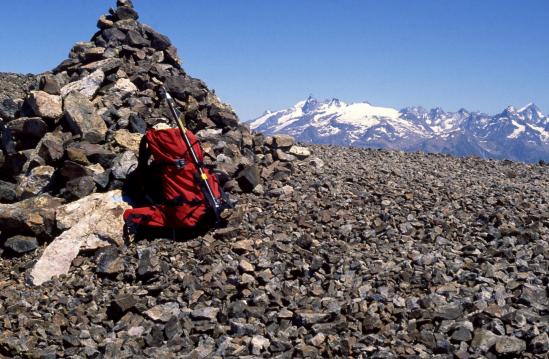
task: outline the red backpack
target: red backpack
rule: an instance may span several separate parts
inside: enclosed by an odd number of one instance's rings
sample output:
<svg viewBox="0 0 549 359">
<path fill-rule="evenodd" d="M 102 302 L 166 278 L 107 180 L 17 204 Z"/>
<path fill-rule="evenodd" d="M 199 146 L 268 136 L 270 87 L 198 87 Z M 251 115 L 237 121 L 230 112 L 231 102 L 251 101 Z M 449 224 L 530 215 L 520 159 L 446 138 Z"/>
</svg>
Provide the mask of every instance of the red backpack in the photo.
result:
<svg viewBox="0 0 549 359">
<path fill-rule="evenodd" d="M 210 210 L 209 205 L 203 190 L 203 186 L 200 182 L 198 166 L 194 162 L 190 151 L 177 128 L 157 130 L 153 129 L 148 130 L 143 139 L 153 159 L 156 168 L 162 169 L 160 175 L 165 203 L 151 206 L 129 209 L 124 212 L 124 220 L 140 225 L 155 227 L 164 227 L 177 229 L 194 227 Z M 203 168 L 214 197 L 222 203 L 223 192 L 221 188 L 217 177 L 208 168 Z M 199 142 L 194 134 L 187 130 L 185 131 L 199 162 L 203 162 L 203 153 Z M 143 142 L 140 151 L 140 157 L 142 157 Z"/>
</svg>

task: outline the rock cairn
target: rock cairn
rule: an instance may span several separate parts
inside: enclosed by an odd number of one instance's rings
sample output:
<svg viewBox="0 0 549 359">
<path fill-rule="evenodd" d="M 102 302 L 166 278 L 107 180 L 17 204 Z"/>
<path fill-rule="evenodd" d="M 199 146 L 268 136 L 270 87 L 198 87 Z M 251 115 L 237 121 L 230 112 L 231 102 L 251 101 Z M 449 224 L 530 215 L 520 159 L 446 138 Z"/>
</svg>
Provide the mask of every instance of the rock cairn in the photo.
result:
<svg viewBox="0 0 549 359">
<path fill-rule="evenodd" d="M 31 236 L 46 242 L 61 232 L 55 224 L 55 207 L 96 193 L 120 189 L 129 173 L 136 167 L 138 147 L 142 134 L 149 128 L 169 118 L 168 108 L 159 95 L 161 86 L 165 86 L 183 110 L 187 125 L 203 142 L 207 164 L 215 164 L 225 189 L 231 193 L 254 190 L 264 179 L 280 172 L 285 173 L 291 172 L 291 163 L 296 157 L 289 152 L 294 142 L 290 137 L 280 136 L 273 138 L 251 133 L 248 127 L 239 123 L 237 116 L 229 106 L 220 102 L 202 81 L 188 76 L 182 68 L 176 49 L 167 37 L 138 21 L 138 15 L 130 1 L 119 0 L 116 7 L 98 19 L 99 31 L 87 42 L 76 43 L 65 60 L 50 72 L 35 77 L 6 74 L 3 95 L 12 91 L 11 97 L 4 96 L 0 106 L 0 118 L 2 127 L 0 165 L 0 203 L 5 203 L 0 211 L 1 242 L 15 235 Z M 26 89 L 27 95 L 21 99 L 16 98 Z"/>
</svg>

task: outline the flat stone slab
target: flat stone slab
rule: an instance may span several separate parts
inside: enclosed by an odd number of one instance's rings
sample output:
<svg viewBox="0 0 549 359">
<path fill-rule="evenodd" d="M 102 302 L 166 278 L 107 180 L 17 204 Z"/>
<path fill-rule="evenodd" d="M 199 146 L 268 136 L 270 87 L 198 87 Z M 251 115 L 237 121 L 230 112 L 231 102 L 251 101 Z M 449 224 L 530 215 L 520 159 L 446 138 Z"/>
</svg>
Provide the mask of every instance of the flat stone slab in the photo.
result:
<svg viewBox="0 0 549 359">
<path fill-rule="evenodd" d="M 57 225 L 59 229 L 66 229 L 63 233 L 53 240 L 44 252 L 31 271 L 30 276 L 31 284 L 40 285 L 55 276 L 68 273 L 73 260 L 81 250 L 91 250 L 114 244 L 120 246 L 124 244 L 123 231 L 124 223 L 122 215 L 125 209 L 131 207 L 123 201 L 121 191 L 116 190 L 105 193 L 96 193 L 58 208 L 56 213 Z"/>
</svg>

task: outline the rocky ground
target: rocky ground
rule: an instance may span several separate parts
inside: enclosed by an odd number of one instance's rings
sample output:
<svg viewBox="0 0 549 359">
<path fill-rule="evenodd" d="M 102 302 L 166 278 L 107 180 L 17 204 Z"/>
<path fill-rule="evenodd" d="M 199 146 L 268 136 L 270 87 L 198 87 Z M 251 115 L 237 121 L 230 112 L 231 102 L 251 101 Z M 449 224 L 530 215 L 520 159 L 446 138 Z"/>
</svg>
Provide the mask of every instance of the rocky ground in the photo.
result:
<svg viewBox="0 0 549 359">
<path fill-rule="evenodd" d="M 0 72 L 0 118 L 11 118 L 16 111 L 21 107 L 23 100 L 31 89 L 37 87 L 38 83 L 38 79 L 35 75 L 29 74 L 25 75 L 21 74 Z"/>
<path fill-rule="evenodd" d="M 10 73 L 0 72 L 0 99 L 4 100 L 5 98 L 18 99 L 23 98 L 28 94 L 30 87 L 36 87 L 38 83 L 38 80 L 36 76 L 31 74 L 24 74 Z"/>
<path fill-rule="evenodd" d="M 26 273 L 45 246 L 32 254 L 0 261 L 0 306 L 0 353 L 7 357 L 53 358 L 58 357 L 126 358 L 133 357 L 194 358 L 244 356 L 283 357 L 435 357 L 446 358 L 545 357 L 549 349 L 549 302 L 547 296 L 549 256 L 549 167 L 478 159 L 370 150 L 312 146 L 313 155 L 304 161 L 292 162 L 291 170 L 256 187 L 253 193 L 232 194 L 240 202 L 229 218 L 229 226 L 192 239 L 155 239 L 130 243 L 124 248 L 110 248 L 77 257 L 69 274 L 36 288 L 25 285 Z"/>
</svg>

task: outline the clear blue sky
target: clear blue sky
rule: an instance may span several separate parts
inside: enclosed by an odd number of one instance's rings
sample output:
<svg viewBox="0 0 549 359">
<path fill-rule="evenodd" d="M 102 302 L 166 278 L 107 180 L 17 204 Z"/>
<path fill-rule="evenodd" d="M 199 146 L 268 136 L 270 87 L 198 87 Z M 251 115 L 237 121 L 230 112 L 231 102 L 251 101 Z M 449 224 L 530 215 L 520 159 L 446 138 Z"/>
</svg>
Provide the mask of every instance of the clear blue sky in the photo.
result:
<svg viewBox="0 0 549 359">
<path fill-rule="evenodd" d="M 510 105 L 520 106 L 533 101 L 545 112 L 549 112 L 549 0 L 262 0 L 133 0 L 142 20 L 168 36 L 178 48 L 187 73 L 204 80 L 226 102 L 231 103 L 243 121 L 261 115 L 264 110 L 288 107 L 311 94 L 321 99 L 336 97 L 348 102 L 363 101 L 399 108 L 413 105 L 440 106 L 447 110 L 467 109 L 495 113 Z M 63 60 L 74 42 L 89 39 L 95 31 L 96 19 L 115 4 L 115 0 L 19 0 L 0 2 L 1 46 L 0 71 L 36 73 L 50 69 Z"/>
</svg>

